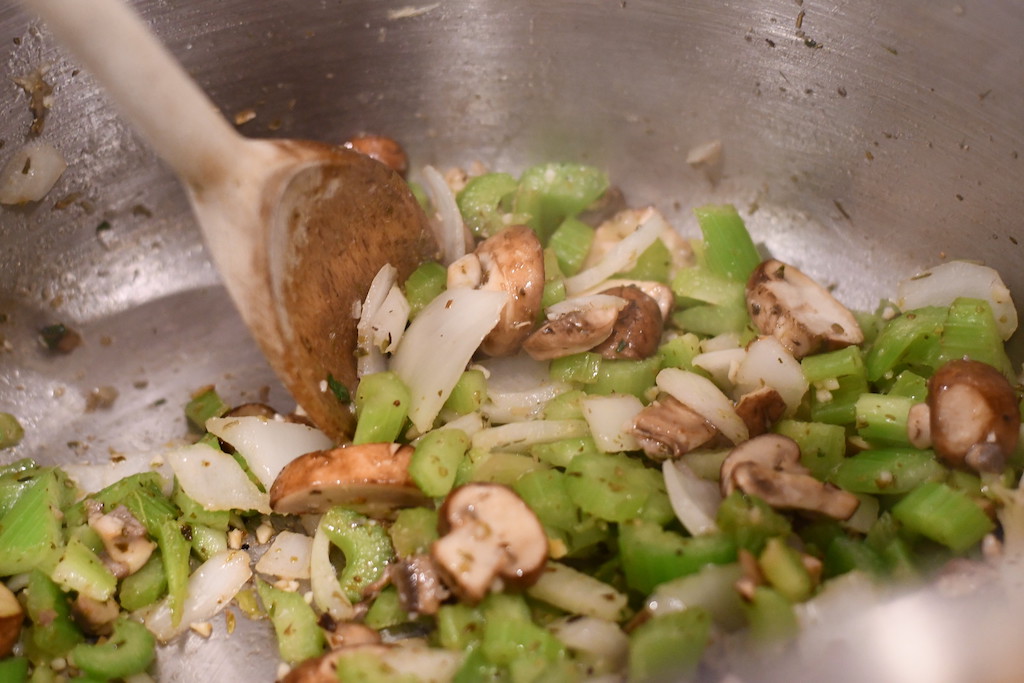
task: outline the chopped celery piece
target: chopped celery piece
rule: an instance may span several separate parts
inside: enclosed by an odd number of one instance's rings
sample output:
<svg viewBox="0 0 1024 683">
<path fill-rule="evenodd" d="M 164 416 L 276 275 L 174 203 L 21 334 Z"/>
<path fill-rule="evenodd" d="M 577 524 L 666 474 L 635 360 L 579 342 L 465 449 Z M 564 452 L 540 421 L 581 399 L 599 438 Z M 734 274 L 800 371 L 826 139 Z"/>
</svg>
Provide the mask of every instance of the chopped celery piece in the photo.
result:
<svg viewBox="0 0 1024 683">
<path fill-rule="evenodd" d="M 544 526 L 564 530 L 572 529 L 579 521 L 579 509 L 570 496 L 567 483 L 568 475 L 558 470 L 550 469 L 534 471 L 525 474 L 514 483 L 513 489 L 536 514 Z"/>
<path fill-rule="evenodd" d="M 24 436 L 24 430 L 22 426 L 15 416 L 9 413 L 4 412 L 0 412 L 0 449 L 10 448 L 20 443 Z"/>
<path fill-rule="evenodd" d="M 76 536 L 69 540 L 62 557 L 51 574 L 51 578 L 68 591 L 73 591 L 103 603 L 113 595 L 118 581 L 96 554 L 91 550 Z"/>
<path fill-rule="evenodd" d="M 608 521 L 619 522 L 635 519 L 641 515 L 650 494 L 649 480 L 641 471 L 645 468 L 640 462 L 622 454 L 587 453 L 575 456 L 566 468 L 568 490 L 572 499 L 584 512 Z"/>
<path fill-rule="evenodd" d="M 864 360 L 859 349 L 851 346 L 840 350 L 806 357 L 800 363 L 806 379 L 812 384 L 810 408 L 812 421 L 843 425 L 853 423 L 856 418 L 856 403 L 860 396 L 869 390 L 865 374 Z"/>
<path fill-rule="evenodd" d="M 619 525 L 619 549 L 627 586 L 645 595 L 662 583 L 697 572 L 707 564 L 726 564 L 737 561 L 737 547 L 733 540 L 723 535 L 713 535 L 697 537 L 684 537 L 657 524 L 636 519 Z"/>
<path fill-rule="evenodd" d="M 70 659 L 78 669 L 101 680 L 120 679 L 144 672 L 155 658 L 155 638 L 145 626 L 123 615 L 113 624 L 113 632 L 105 642 L 94 644 L 79 643 L 70 651 Z"/>
<path fill-rule="evenodd" d="M 623 359 L 601 359 L 595 380 L 591 383 L 584 385 L 584 391 L 589 394 L 599 395 L 620 394 L 631 394 L 642 400 L 649 399 L 646 395 L 649 389 L 655 385 L 655 379 L 661 368 L 659 356 L 655 355 L 648 358 L 639 360 Z"/>
<path fill-rule="evenodd" d="M 675 336 L 662 343 L 658 350 L 657 354 L 660 359 L 662 369 L 668 367 L 692 370 L 692 360 L 701 352 L 700 345 L 700 340 L 695 334 L 687 333 Z"/>
<path fill-rule="evenodd" d="M 231 409 L 218 394 L 212 385 L 201 389 L 194 393 L 185 407 L 185 414 L 190 424 L 196 429 L 202 432 L 206 431 L 205 425 L 207 420 L 213 417 L 221 417 Z"/>
<path fill-rule="evenodd" d="M 317 617 L 310 605 L 305 602 L 301 593 L 280 590 L 257 578 L 256 583 L 257 591 L 277 634 L 278 646 L 281 659 L 290 664 L 297 663 L 321 654 L 325 645 L 324 635 L 317 622 Z"/>
<path fill-rule="evenodd" d="M 566 299 L 567 295 L 564 279 L 556 279 L 545 282 L 542 293 L 541 308 L 545 309 Z"/>
<path fill-rule="evenodd" d="M 758 560 L 758 565 L 768 583 L 784 597 L 793 602 L 802 602 L 810 597 L 814 589 L 814 583 L 808 571 L 802 562 L 798 552 L 788 546 L 782 538 L 774 537 L 769 539 Z"/>
<path fill-rule="evenodd" d="M 901 494 L 910 491 L 925 481 L 941 481 L 948 471 L 935 458 L 931 451 L 924 451 L 908 448 L 865 450 L 844 460 L 832 480 L 837 486 L 854 493 L 881 494 Z"/>
<path fill-rule="evenodd" d="M 128 611 L 133 611 L 154 603 L 165 595 L 167 591 L 167 582 L 161 557 L 159 553 L 154 553 L 141 569 L 123 579 L 118 592 L 118 600 L 123 608 Z"/>
<path fill-rule="evenodd" d="M 884 326 L 866 354 L 865 361 L 867 378 L 871 381 L 876 381 L 895 370 L 905 359 L 908 355 L 919 356 L 931 345 L 937 345 L 947 314 L 947 309 L 940 307 L 925 307 L 906 312 L 890 321 Z"/>
<path fill-rule="evenodd" d="M 414 452 L 410 459 L 408 470 L 410 477 L 423 493 L 431 497 L 443 497 L 450 491 L 455 481 L 459 465 L 470 446 L 470 439 L 462 430 L 450 428 L 428 432 L 416 444 Z"/>
<path fill-rule="evenodd" d="M 20 656 L 10 656 L 0 660 L 0 681 L 7 683 L 25 683 L 28 679 L 28 673 L 29 661 L 26 657 Z"/>
<path fill-rule="evenodd" d="M 742 219 L 732 205 L 708 205 L 694 209 L 704 240 L 703 261 L 713 274 L 737 282 L 746 283 L 752 273 L 762 260 Z"/>
<path fill-rule="evenodd" d="M 399 595 L 394 586 L 388 586 L 379 593 L 372 603 L 365 616 L 364 623 L 371 628 L 376 629 L 390 628 L 409 621 L 410 616 L 401 606 Z"/>
<path fill-rule="evenodd" d="M 470 179 L 456 197 L 456 202 L 465 224 L 476 237 L 489 237 L 499 232 L 508 225 L 503 218 L 511 209 L 512 198 L 519 185 L 514 177 L 505 173 L 486 173 Z"/>
<path fill-rule="evenodd" d="M 331 542 L 342 551 L 346 560 L 339 580 L 342 591 L 351 602 L 356 603 L 363 600 L 365 592 L 384 576 L 394 553 L 390 538 L 383 525 L 379 522 L 346 508 L 336 507 L 328 511 L 321 520 L 320 525 Z"/>
<path fill-rule="evenodd" d="M 715 336 L 727 333 L 742 333 L 751 322 L 745 305 L 697 305 L 671 314 L 673 323 L 682 330 L 705 336 Z"/>
<path fill-rule="evenodd" d="M 582 400 L 586 395 L 580 390 L 572 390 L 559 394 L 545 404 L 543 415 L 545 419 L 553 420 L 566 419 L 583 419 Z"/>
<path fill-rule="evenodd" d="M 570 438 L 543 444 L 537 444 L 531 447 L 530 454 L 542 462 L 557 467 L 566 468 L 575 457 L 587 454 L 592 455 L 601 454 L 591 436 Z"/>
<path fill-rule="evenodd" d="M 756 588 L 752 599 L 747 605 L 747 615 L 751 637 L 755 642 L 766 645 L 786 641 L 795 636 L 799 628 L 799 624 L 791 602 L 778 592 L 769 588 L 761 586 Z"/>
<path fill-rule="evenodd" d="M 443 647 L 451 650 L 472 652 L 476 649 L 482 638 L 484 627 L 484 618 L 480 608 L 461 603 L 441 605 L 436 616 L 438 642 Z"/>
<path fill-rule="evenodd" d="M 461 416 L 479 410 L 487 396 L 487 381 L 483 371 L 473 369 L 463 372 L 445 403 L 443 408 Z"/>
<path fill-rule="evenodd" d="M 428 195 L 422 186 L 418 183 L 413 181 L 408 181 L 409 190 L 423 211 L 428 214 L 431 209 L 431 203 Z"/>
<path fill-rule="evenodd" d="M 995 528 L 995 524 L 973 500 L 963 493 L 939 482 L 925 482 L 909 493 L 892 508 L 893 517 L 906 527 L 959 553 L 969 549 Z"/>
<path fill-rule="evenodd" d="M 846 449 L 846 431 L 842 426 L 816 422 L 805 422 L 794 420 L 782 420 L 775 425 L 774 431 L 779 434 L 791 438 L 799 444 L 801 464 L 809 470 L 813 476 L 823 481 L 830 481 L 836 469 L 844 461 Z"/>
<path fill-rule="evenodd" d="M 60 471 L 46 468 L 22 494 L 0 521 L 0 576 L 7 576 L 40 568 L 46 571 L 51 571 L 61 556 L 64 543 L 61 526 L 61 511 L 65 496 L 66 479 Z"/>
<path fill-rule="evenodd" d="M 525 601 L 521 596 L 508 594 L 491 594 L 481 605 L 484 624 L 484 629 L 480 644 L 481 650 L 488 660 L 493 663 L 506 666 L 526 652 L 538 654 L 550 660 L 560 659 L 566 655 L 565 647 L 548 631 L 532 622 L 529 609 Z"/>
<path fill-rule="evenodd" d="M 1010 379 L 1015 381 L 1015 375 L 1012 364 L 1008 358 L 989 303 L 984 300 L 968 298 L 956 298 L 950 306 L 939 342 L 939 356 L 933 369 L 950 360 L 965 358 L 986 363 L 996 368 Z"/>
<path fill-rule="evenodd" d="M 574 382 L 582 384 L 592 384 L 597 382 L 603 358 L 598 354 L 593 352 L 582 352 L 554 359 L 550 362 L 549 373 L 552 380 L 559 382 Z"/>
<path fill-rule="evenodd" d="M 808 382 L 813 384 L 827 381 L 832 379 L 849 376 L 865 376 L 864 360 L 859 349 L 853 345 L 839 350 L 807 356 L 801 360 L 801 367 Z"/>
<path fill-rule="evenodd" d="M 409 557 L 428 552 L 431 544 L 438 536 L 437 526 L 438 522 L 438 514 L 435 510 L 419 507 L 400 509 L 388 530 L 396 555 L 401 558 Z"/>
<path fill-rule="evenodd" d="M 737 490 L 723 500 L 716 516 L 716 522 L 722 533 L 734 539 L 737 547 L 746 549 L 756 555 L 760 554 L 769 538 L 776 536 L 785 537 L 792 533 L 789 521 L 759 498 L 746 496 Z"/>
<path fill-rule="evenodd" d="M 702 656 L 711 638 L 712 622 L 707 610 L 695 607 L 683 611 L 656 616 L 644 622 L 629 635 L 629 682 L 634 683 L 669 680 L 687 680 L 696 673 Z"/>
<path fill-rule="evenodd" d="M 179 518 L 183 523 L 201 525 L 224 532 L 228 530 L 231 517 L 231 510 L 208 510 L 190 497 L 175 482 L 175 487 L 170 501 L 179 508 L 181 512 Z"/>
<path fill-rule="evenodd" d="M 423 679 L 413 673 L 400 673 L 395 670 L 378 651 L 353 648 L 343 652 L 337 659 L 334 673 L 339 681 L 349 681 L 363 683 L 420 683 Z"/>
<path fill-rule="evenodd" d="M 352 444 L 379 443 L 392 443 L 397 440 L 406 421 L 411 400 L 409 391 L 397 374 L 388 371 L 364 375 L 359 382 L 355 398 L 357 422 Z"/>
<path fill-rule="evenodd" d="M 546 464 L 530 456 L 513 453 L 483 451 L 479 449 L 470 449 L 463 463 L 461 473 L 456 475 L 456 485 L 471 481 L 500 483 L 511 486 L 522 476 L 533 471 L 548 468 Z"/>
<path fill-rule="evenodd" d="M 0 520 L 6 515 L 25 491 L 29 489 L 35 482 L 38 476 L 47 470 L 36 467 L 34 461 L 23 459 L 1 469 L 0 474 Z"/>
<path fill-rule="evenodd" d="M 927 398 L 927 381 L 924 377 L 909 370 L 905 370 L 898 375 L 888 389 L 886 393 L 891 396 L 901 396 L 909 398 L 916 402 L 924 402 Z"/>
<path fill-rule="evenodd" d="M 564 275 L 571 276 L 579 272 L 591 247 L 594 237 L 594 228 L 573 217 L 569 217 L 563 221 L 550 237 L 549 246 L 555 254 L 559 268 Z"/>
<path fill-rule="evenodd" d="M 677 305 L 688 307 L 700 304 L 706 304 L 736 308 L 745 308 L 745 283 L 714 274 L 707 267 L 694 266 L 680 269 L 672 278 L 671 288 L 677 300 Z"/>
<path fill-rule="evenodd" d="M 410 319 L 414 318 L 424 307 L 444 291 L 447 285 L 447 269 L 439 263 L 431 261 L 422 264 L 408 276 L 404 284 L 404 293 L 410 306 Z"/>
<path fill-rule="evenodd" d="M 641 253 L 633 267 L 616 275 L 621 278 L 668 283 L 672 262 L 672 253 L 661 239 L 656 239 L 650 246 Z"/>
<path fill-rule="evenodd" d="M 830 578 L 853 571 L 858 571 L 877 576 L 885 575 L 885 563 L 882 557 L 871 547 L 862 540 L 839 535 L 830 542 L 824 556 L 823 576 Z"/>
<path fill-rule="evenodd" d="M 865 393 L 860 396 L 855 404 L 856 426 L 858 434 L 872 445 L 883 446 L 910 446 L 907 428 L 908 414 L 914 401 L 907 397 Z"/>
<path fill-rule="evenodd" d="M 190 529 L 190 541 L 192 550 L 201 561 L 206 561 L 215 555 L 228 549 L 227 533 L 201 524 L 191 524 Z"/>
<path fill-rule="evenodd" d="M 543 245 L 547 243 L 549 235 L 567 218 L 578 214 L 603 194 L 609 185 L 608 178 L 602 171 L 590 166 L 567 163 L 548 163 L 529 168 L 521 175 L 514 199 L 514 212 L 529 215 L 526 223 L 537 232 Z"/>
<path fill-rule="evenodd" d="M 25 613 L 32 623 L 32 627 L 29 639 L 33 648 L 51 657 L 63 656 L 73 647 L 85 639 L 72 617 L 69 599 L 50 578 L 37 569 L 30 573 L 25 593 Z"/>
</svg>

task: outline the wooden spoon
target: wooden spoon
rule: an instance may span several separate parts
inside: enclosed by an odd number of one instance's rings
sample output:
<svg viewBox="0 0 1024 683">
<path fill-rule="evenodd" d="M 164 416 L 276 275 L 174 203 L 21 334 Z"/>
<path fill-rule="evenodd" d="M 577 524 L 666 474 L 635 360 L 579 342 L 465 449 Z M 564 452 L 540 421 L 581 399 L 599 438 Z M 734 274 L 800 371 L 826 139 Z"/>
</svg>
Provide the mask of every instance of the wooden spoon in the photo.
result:
<svg viewBox="0 0 1024 683">
<path fill-rule="evenodd" d="M 356 319 L 353 313 L 379 267 L 389 262 L 404 276 L 437 250 L 426 219 L 402 178 L 382 164 L 351 150 L 316 142 L 287 140 L 250 140 L 239 135 L 139 19 L 121 0 L 23 0 L 98 79 L 129 121 L 176 173 L 185 185 L 210 253 L 234 302 L 276 373 L 316 425 L 337 440 L 353 433 L 354 415 L 329 387 L 329 377 L 352 390 L 355 384 Z"/>
</svg>

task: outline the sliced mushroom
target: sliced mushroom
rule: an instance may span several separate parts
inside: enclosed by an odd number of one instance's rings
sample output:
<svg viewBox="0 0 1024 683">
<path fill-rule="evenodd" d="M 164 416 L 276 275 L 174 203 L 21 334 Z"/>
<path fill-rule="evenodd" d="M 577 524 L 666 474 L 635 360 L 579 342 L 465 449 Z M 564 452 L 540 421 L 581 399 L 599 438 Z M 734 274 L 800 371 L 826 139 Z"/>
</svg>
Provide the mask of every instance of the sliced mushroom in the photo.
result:
<svg viewBox="0 0 1024 683">
<path fill-rule="evenodd" d="M 480 261 L 475 253 L 469 253 L 452 262 L 447 268 L 446 281 L 446 289 L 464 288 L 474 289 L 480 286 L 483 274 Z"/>
<path fill-rule="evenodd" d="M 530 333 L 540 311 L 545 277 L 542 247 L 535 233 L 529 227 L 520 225 L 507 228 L 480 243 L 475 253 L 482 267 L 481 289 L 505 292 L 509 297 L 497 325 L 484 339 L 480 348 L 486 354 L 492 356 L 510 355 L 519 350 L 522 342 Z"/>
<path fill-rule="evenodd" d="M 849 519 L 859 506 L 859 501 L 853 494 L 815 479 L 800 463 L 800 451 L 797 443 L 787 437 L 775 434 L 764 434 L 744 442 L 735 447 L 722 463 L 720 478 L 723 495 L 728 495 L 737 489 L 760 498 L 774 508 L 813 511 L 841 520 Z"/>
<path fill-rule="evenodd" d="M 275 418 L 278 414 L 276 410 L 270 406 L 259 402 L 251 402 L 238 405 L 234 407 L 223 416 L 227 418 L 257 416 L 271 419 Z"/>
<path fill-rule="evenodd" d="M 9 656 L 19 639 L 24 619 L 24 611 L 16 596 L 4 583 L 0 582 L 0 659 Z"/>
<path fill-rule="evenodd" d="M 390 580 L 397 590 L 401 606 L 407 613 L 431 615 L 436 614 L 442 602 L 449 597 L 450 593 L 440 578 L 435 564 L 429 555 L 421 554 L 402 559 L 389 566 Z"/>
<path fill-rule="evenodd" d="M 363 624 L 355 622 L 336 622 L 325 612 L 320 618 L 318 622 L 325 634 L 329 648 L 333 650 L 344 647 L 367 644 L 377 644 L 382 642 L 379 632 Z"/>
<path fill-rule="evenodd" d="M 952 360 L 940 367 L 929 380 L 927 404 L 930 410 L 930 428 L 932 444 L 937 455 L 951 465 L 989 472 L 1000 472 L 1005 468 L 1007 459 L 1015 450 L 1019 437 L 1021 420 L 1014 389 L 1004 375 L 988 364 L 970 360 Z"/>
<path fill-rule="evenodd" d="M 656 352 L 660 343 L 663 326 L 663 320 L 658 303 L 636 286 L 624 286 L 605 289 L 602 293 L 623 298 L 628 302 L 619 313 L 611 333 L 604 341 L 591 349 L 606 359 L 641 359 L 648 358 Z"/>
<path fill-rule="evenodd" d="M 907 421 L 907 429 L 908 439 L 911 445 L 919 449 L 926 449 L 931 447 L 932 443 L 931 436 L 930 413 L 930 409 L 927 403 L 917 403 L 912 405 L 908 412 Z"/>
<path fill-rule="evenodd" d="M 703 417 L 670 395 L 664 394 L 640 411 L 635 418 L 630 432 L 636 439 L 648 457 L 656 461 L 677 458 L 690 451 L 712 441 L 718 435 L 719 431 Z"/>
<path fill-rule="evenodd" d="M 85 633 L 96 636 L 108 635 L 112 633 L 114 624 L 120 613 L 120 606 L 115 599 L 111 598 L 105 601 L 99 601 L 80 594 L 75 599 L 72 604 L 72 612 L 76 622 Z"/>
<path fill-rule="evenodd" d="M 548 360 L 586 351 L 607 339 L 612 332 L 621 310 L 627 303 L 622 298 L 605 295 L 596 295 L 568 300 L 548 310 L 550 315 L 555 314 L 524 340 L 522 346 L 534 360 Z"/>
<path fill-rule="evenodd" d="M 148 537 L 146 529 L 125 506 L 120 505 L 107 514 L 102 514 L 102 506 L 97 503 L 90 507 L 88 523 L 98 534 L 103 541 L 105 552 L 104 563 L 116 578 L 123 578 L 135 573 L 144 566 L 157 546 Z"/>
<path fill-rule="evenodd" d="M 754 270 L 746 285 L 746 298 L 748 311 L 756 327 L 762 334 L 775 336 L 798 360 L 823 348 L 834 349 L 862 343 L 865 337 L 852 313 L 836 300 L 826 289 L 793 266 L 771 259 L 763 262 Z"/>
<path fill-rule="evenodd" d="M 616 186 L 611 186 L 601 196 L 582 211 L 578 216 L 579 220 L 595 228 L 599 226 L 620 212 L 626 209 L 627 205 L 622 190 Z"/>
<path fill-rule="evenodd" d="M 740 397 L 735 408 L 736 412 L 747 426 L 750 436 L 754 437 L 769 432 L 771 428 L 784 414 L 787 408 L 787 404 L 775 388 L 768 386 L 764 386 Z"/>
<path fill-rule="evenodd" d="M 527 587 L 537 581 L 545 567 L 548 551 L 547 537 L 537 516 L 510 487 L 491 483 L 472 483 L 458 487 L 448 495 L 439 512 L 439 530 L 442 536 L 432 544 L 430 553 L 442 579 L 457 596 L 470 602 L 478 602 L 491 590 L 502 586 Z"/>
<path fill-rule="evenodd" d="M 322 513 L 337 505 L 344 505 L 374 517 L 386 517 L 399 508 L 428 504 L 429 500 L 412 481 L 408 471 L 409 461 L 414 449 L 410 446 L 384 443 L 371 443 L 313 452 L 297 457 L 281 471 L 270 490 L 270 501 L 273 511 L 285 514 L 307 514 Z"/>
<path fill-rule="evenodd" d="M 344 147 L 355 150 L 384 164 L 402 176 L 408 171 L 408 158 L 402 146 L 395 140 L 389 137 L 378 135 L 370 135 L 365 134 L 352 137 L 344 143 Z"/>
</svg>

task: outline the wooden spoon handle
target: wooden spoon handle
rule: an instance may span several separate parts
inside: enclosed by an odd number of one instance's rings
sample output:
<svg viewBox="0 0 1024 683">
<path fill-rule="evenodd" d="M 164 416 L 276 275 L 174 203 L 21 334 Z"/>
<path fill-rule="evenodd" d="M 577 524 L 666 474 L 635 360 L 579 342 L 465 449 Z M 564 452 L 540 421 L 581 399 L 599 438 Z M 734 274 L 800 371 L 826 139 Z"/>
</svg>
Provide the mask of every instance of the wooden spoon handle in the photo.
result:
<svg viewBox="0 0 1024 683">
<path fill-rule="evenodd" d="M 39 15 L 59 40 L 68 47 L 101 84 L 130 123 L 184 181 L 194 188 L 217 182 L 229 167 L 234 166 L 244 152 L 244 140 L 217 111 L 213 104 L 131 9 L 120 0 L 21 0 L 23 5 Z"/>
</svg>

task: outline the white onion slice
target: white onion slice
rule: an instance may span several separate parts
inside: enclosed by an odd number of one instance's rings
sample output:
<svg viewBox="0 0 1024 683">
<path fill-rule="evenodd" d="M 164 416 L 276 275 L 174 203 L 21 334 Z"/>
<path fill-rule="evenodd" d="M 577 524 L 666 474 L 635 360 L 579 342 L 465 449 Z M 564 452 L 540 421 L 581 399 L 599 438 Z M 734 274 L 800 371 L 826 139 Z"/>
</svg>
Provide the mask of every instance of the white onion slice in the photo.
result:
<svg viewBox="0 0 1024 683">
<path fill-rule="evenodd" d="M 635 417 L 643 408 L 642 402 L 633 395 L 610 395 L 608 396 L 587 396 L 582 401 L 583 413 L 598 449 L 604 452 L 618 452 L 636 450 L 640 448 L 639 444 L 630 432 Z"/>
<path fill-rule="evenodd" d="M 1005 341 L 1013 334 L 1018 324 L 1018 315 L 1009 290 L 995 269 L 967 261 L 951 261 L 931 268 L 911 278 L 898 282 L 896 304 L 904 311 L 927 306 L 948 306 L 957 298 L 964 297 L 982 299 L 989 302 L 1001 337 Z"/>
<path fill-rule="evenodd" d="M 566 291 L 570 296 L 582 293 L 594 287 L 618 273 L 629 269 L 646 249 L 651 246 L 663 231 L 672 229 L 658 211 L 653 208 L 648 208 L 638 228 L 609 250 L 597 264 L 565 280 Z"/>
<path fill-rule="evenodd" d="M 708 611 L 716 623 L 720 624 L 730 631 L 741 627 L 747 622 L 744 603 L 735 588 L 735 584 L 743 575 L 743 571 L 737 562 L 723 565 L 707 565 L 695 573 L 667 581 L 657 586 L 647 599 L 645 606 L 646 611 L 656 616 L 683 611 L 690 608 L 699 607 Z"/>
<path fill-rule="evenodd" d="M 786 415 L 794 414 L 808 389 L 808 383 L 803 373 L 801 365 L 783 345 L 774 337 L 768 336 L 757 339 L 748 346 L 746 356 L 739 365 L 735 374 L 735 392 L 736 398 L 765 386 L 770 386 L 778 392 L 787 406 Z"/>
<path fill-rule="evenodd" d="M 672 509 L 683 526 L 693 536 L 717 532 L 715 520 L 722 498 L 718 484 L 698 477 L 687 465 L 680 461 L 666 460 L 662 466 L 666 489 Z"/>
<path fill-rule="evenodd" d="M 734 376 L 747 353 L 745 349 L 739 348 L 728 348 L 701 353 L 694 357 L 692 361 L 693 365 L 702 368 L 710 374 L 713 381 L 718 387 L 731 390 Z"/>
<path fill-rule="evenodd" d="M 377 317 L 391 289 L 396 283 L 397 269 L 390 264 L 385 264 L 378 271 L 373 279 L 361 305 L 359 319 L 357 323 L 357 373 L 358 377 L 386 370 L 386 365 L 381 348 L 375 341 L 374 329 Z"/>
<path fill-rule="evenodd" d="M 186 597 L 182 609 L 182 618 L 177 626 L 173 626 L 170 608 L 166 598 L 150 610 L 145 610 L 143 621 L 147 628 L 162 642 L 167 642 L 188 629 L 190 624 L 208 621 L 219 612 L 224 609 L 252 575 L 249 554 L 241 550 L 227 550 L 213 556 L 199 567 L 189 578 Z"/>
<path fill-rule="evenodd" d="M 732 401 L 708 379 L 694 373 L 675 368 L 666 368 L 659 372 L 656 381 L 658 388 L 671 395 L 712 424 L 727 438 L 735 444 L 747 440 L 749 433 L 745 424 L 735 411 Z"/>
<path fill-rule="evenodd" d="M 557 639 L 574 653 L 577 658 L 587 663 L 589 676 L 586 680 L 590 683 L 596 681 L 592 674 L 601 675 L 622 671 L 628 660 L 629 638 L 618 624 L 612 621 L 588 616 L 571 616 L 554 622 L 548 627 Z M 621 676 L 616 676 L 610 680 L 621 680 Z"/>
<path fill-rule="evenodd" d="M 313 596 L 313 602 L 322 612 L 326 612 L 337 622 L 347 621 L 355 615 L 355 609 L 342 590 L 334 567 L 330 560 L 330 541 L 322 528 L 318 525 L 314 533 L 311 549 L 310 564 L 310 585 Z"/>
<path fill-rule="evenodd" d="M 285 530 L 278 533 L 269 549 L 261 556 L 255 566 L 257 572 L 282 578 L 301 580 L 310 578 L 310 565 L 312 546 L 312 539 L 306 535 Z"/>
<path fill-rule="evenodd" d="M 197 443 L 168 453 L 165 457 L 183 491 L 207 510 L 255 510 L 268 515 L 271 511 L 268 494 L 260 491 L 233 457 L 203 443 Z"/>
<path fill-rule="evenodd" d="M 463 662 L 464 652 L 424 646 L 418 639 L 398 640 L 393 647 L 379 644 L 361 644 L 341 648 L 340 657 L 356 657 L 370 655 L 379 659 L 380 666 L 369 679 L 364 676 L 357 680 L 406 680 L 412 679 L 426 683 L 440 683 L 453 680 Z M 334 680 L 319 677 L 317 680 Z"/>
<path fill-rule="evenodd" d="M 476 365 L 487 375 L 487 400 L 481 408 L 482 413 L 494 425 L 537 418 L 548 401 L 570 389 L 570 384 L 554 381 L 550 378 L 547 362 L 536 361 L 523 352 L 515 356 L 488 359 Z"/>
<path fill-rule="evenodd" d="M 294 459 L 307 453 L 333 448 L 334 442 L 321 431 L 303 424 L 270 419 L 259 416 L 247 416 L 228 418 L 211 418 L 205 424 L 207 430 L 233 446 L 265 488 L 269 490 L 281 470 Z"/>
<path fill-rule="evenodd" d="M 565 419 L 567 420 L 534 420 L 510 423 L 481 430 L 472 435 L 472 447 L 487 450 L 524 451 L 534 444 L 548 443 L 563 439 L 580 437 L 588 434 L 588 427 L 586 422 L 582 420 Z"/>
<path fill-rule="evenodd" d="M 52 188 L 67 167 L 66 161 L 59 151 L 49 143 L 42 140 L 34 140 L 26 144 L 14 152 L 0 171 L 0 204 L 13 205 L 41 200 Z"/>
<path fill-rule="evenodd" d="M 435 167 L 427 165 L 422 170 L 423 185 L 437 213 L 435 219 L 430 222 L 436 239 L 442 253 L 442 263 L 446 266 L 465 255 L 466 251 L 465 238 L 465 227 L 454 196 L 443 176 Z"/>
<path fill-rule="evenodd" d="M 408 387 L 411 396 L 409 418 L 419 432 L 424 433 L 431 428 L 435 418 L 482 341 L 497 323 L 508 296 L 505 292 L 464 289 L 448 290 L 436 298 L 421 311 L 406 331 L 401 343 L 391 359 L 390 367 Z"/>
<path fill-rule="evenodd" d="M 472 412 L 455 418 L 434 429 L 458 429 L 464 432 L 468 436 L 472 437 L 477 432 L 487 427 L 483 416 L 480 412 Z"/>
<path fill-rule="evenodd" d="M 624 298 L 606 294 L 592 294 L 567 298 L 548 307 L 545 312 L 547 318 L 551 320 L 566 314 L 576 312 L 586 312 L 598 310 L 609 309 L 620 311 L 627 303 Z"/>
<path fill-rule="evenodd" d="M 162 456 L 156 459 L 150 454 L 133 454 L 118 460 L 95 463 L 72 463 L 60 466 L 82 492 L 94 492 L 99 491 L 131 475 L 152 471 L 158 472 L 162 479 L 162 490 L 167 495 L 171 494 L 173 486 L 173 473 Z"/>
</svg>

